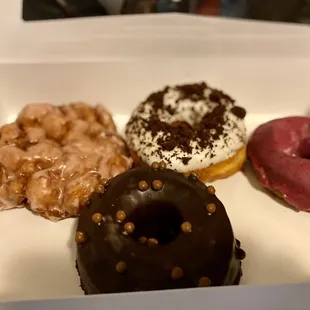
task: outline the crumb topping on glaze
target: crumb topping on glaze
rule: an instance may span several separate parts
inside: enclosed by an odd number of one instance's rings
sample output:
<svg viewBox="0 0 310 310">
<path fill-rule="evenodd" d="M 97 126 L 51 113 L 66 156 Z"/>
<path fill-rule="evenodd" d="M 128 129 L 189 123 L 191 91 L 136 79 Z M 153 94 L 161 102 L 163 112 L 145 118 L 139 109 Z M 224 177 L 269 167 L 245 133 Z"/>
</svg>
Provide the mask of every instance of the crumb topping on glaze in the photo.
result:
<svg viewBox="0 0 310 310">
<path fill-rule="evenodd" d="M 245 144 L 246 132 L 244 122 L 246 112 L 242 107 L 236 106 L 233 99 L 221 91 L 211 88 L 205 83 L 198 83 L 171 87 L 167 87 L 160 91 L 153 93 L 143 102 L 136 109 L 126 127 L 126 134 L 129 146 L 147 164 L 164 159 L 167 163 L 167 167 L 183 172 L 199 169 L 203 166 L 207 167 L 231 157 Z"/>
</svg>

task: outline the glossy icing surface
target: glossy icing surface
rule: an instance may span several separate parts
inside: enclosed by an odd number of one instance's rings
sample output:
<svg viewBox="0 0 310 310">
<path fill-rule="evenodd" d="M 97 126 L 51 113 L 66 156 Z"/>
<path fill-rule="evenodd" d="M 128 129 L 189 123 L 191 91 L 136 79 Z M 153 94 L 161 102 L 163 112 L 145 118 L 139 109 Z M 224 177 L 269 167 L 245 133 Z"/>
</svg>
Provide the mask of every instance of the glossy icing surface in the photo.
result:
<svg viewBox="0 0 310 310">
<path fill-rule="evenodd" d="M 238 284 L 241 276 L 241 261 L 244 257 L 244 252 L 234 237 L 231 224 L 223 205 L 215 195 L 213 187 L 208 187 L 193 176 L 187 177 L 168 169 L 154 169 L 150 167 L 140 167 L 123 173 L 110 180 L 104 193 L 94 194 L 88 207 L 84 208 L 79 220 L 77 231 L 83 238 L 78 240 L 77 266 L 81 279 L 81 284 L 86 294 L 140 291 L 181 288 Z"/>
<path fill-rule="evenodd" d="M 255 130 L 250 139 L 248 145 L 248 156 L 259 178 L 260 183 L 266 188 L 274 192 L 282 198 L 297 210 L 304 211 L 310 211 L 310 206 L 309 202 L 310 194 L 310 178 L 309 180 L 310 164 L 309 158 L 310 152 L 310 117 L 288 117 L 286 118 L 276 119 L 261 125 Z"/>
</svg>

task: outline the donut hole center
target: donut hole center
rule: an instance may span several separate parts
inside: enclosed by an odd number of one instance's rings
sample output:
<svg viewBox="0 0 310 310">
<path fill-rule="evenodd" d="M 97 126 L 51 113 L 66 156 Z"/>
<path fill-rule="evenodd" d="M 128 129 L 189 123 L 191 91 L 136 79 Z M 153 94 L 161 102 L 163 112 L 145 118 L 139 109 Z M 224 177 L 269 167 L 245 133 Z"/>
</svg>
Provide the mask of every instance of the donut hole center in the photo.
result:
<svg viewBox="0 0 310 310">
<path fill-rule="evenodd" d="M 131 214 L 128 219 L 129 221 L 134 223 L 135 227 L 132 237 L 138 242 L 140 242 L 141 238 L 148 239 L 152 238 L 157 240 L 158 244 L 162 245 L 167 244 L 171 242 L 177 238 L 180 233 L 181 229 L 181 225 L 183 221 L 182 216 L 176 206 L 170 203 L 166 202 L 164 203 L 160 202 L 160 203 L 153 202 L 143 206 L 139 207 L 134 210 Z"/>
<path fill-rule="evenodd" d="M 310 138 L 308 138 L 303 140 L 302 140 L 299 145 L 298 149 L 298 153 L 300 157 L 306 159 L 310 159 Z"/>
</svg>

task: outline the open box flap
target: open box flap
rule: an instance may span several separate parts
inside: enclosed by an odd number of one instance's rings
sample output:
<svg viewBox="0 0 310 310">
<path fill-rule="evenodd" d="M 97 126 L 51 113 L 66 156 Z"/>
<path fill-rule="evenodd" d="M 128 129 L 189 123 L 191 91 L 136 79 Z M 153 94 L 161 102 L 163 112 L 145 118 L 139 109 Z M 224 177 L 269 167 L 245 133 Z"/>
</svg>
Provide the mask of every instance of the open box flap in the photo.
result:
<svg viewBox="0 0 310 310">
<path fill-rule="evenodd" d="M 310 57 L 310 28 L 305 25 L 297 25 L 240 20 L 180 14 L 162 14 L 114 16 L 31 22 L 24 22 L 21 18 L 21 0 L 11 0 L 0 13 L 0 36 L 2 40 L 0 52 L 0 62 L 23 62 L 76 61 L 103 61 L 131 59 L 173 57 L 255 57 L 273 56 L 278 57 L 279 53 L 283 57 Z"/>
<path fill-rule="evenodd" d="M 154 58 L 176 57 L 180 58 L 229 57 L 286 57 L 290 58 L 303 57 L 310 57 L 310 30 L 300 26 L 300 31 L 295 33 L 276 32 L 276 27 L 274 32 L 258 33 L 254 36 L 245 32 L 229 32 L 227 28 L 213 22 L 212 18 L 205 18 L 205 27 L 200 26 L 194 27 L 190 30 L 184 27 L 168 26 L 149 26 L 148 30 L 141 27 L 131 28 L 135 21 L 148 20 L 147 16 L 142 17 L 132 17 L 131 24 L 120 29 L 114 28 L 113 23 L 118 20 L 124 23 L 128 17 L 111 17 L 110 32 L 108 26 L 103 30 L 105 19 L 99 20 L 85 21 L 85 29 L 80 22 L 76 23 L 82 27 L 74 27 L 75 21 L 65 21 L 53 24 L 54 22 L 37 25 L 22 25 L 26 28 L 20 26 L 6 36 L 0 52 L 0 59 L 2 63 L 66 61 L 103 61 Z M 170 20 L 185 20 L 189 21 L 196 19 L 191 16 L 173 15 Z M 231 27 L 246 27 L 243 22 L 231 20 Z M 88 22 L 93 23 L 96 27 L 88 26 Z M 152 15 L 151 19 L 157 20 Z"/>
<path fill-rule="evenodd" d="M 153 292 L 122 294 L 102 295 L 45 301 L 36 301 L 16 302 L 0 304 L 0 310 L 53 310 L 57 309 L 76 310 L 92 309 L 93 310 L 112 309 L 116 310 L 133 309 L 140 310 L 144 309 L 151 310 L 180 310 L 197 309 L 220 310 L 234 309 L 243 310 L 309 310 L 310 298 L 310 284 L 296 284 L 292 285 L 268 286 L 253 287 L 255 286 L 233 287 L 198 289 L 178 290 Z"/>
</svg>

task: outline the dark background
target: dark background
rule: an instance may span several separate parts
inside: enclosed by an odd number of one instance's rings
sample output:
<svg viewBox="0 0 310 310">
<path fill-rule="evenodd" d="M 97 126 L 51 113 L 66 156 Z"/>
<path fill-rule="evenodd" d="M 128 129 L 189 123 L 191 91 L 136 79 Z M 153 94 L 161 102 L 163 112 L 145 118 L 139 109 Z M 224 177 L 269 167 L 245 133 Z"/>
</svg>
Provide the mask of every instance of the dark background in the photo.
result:
<svg viewBox="0 0 310 310">
<path fill-rule="evenodd" d="M 298 23 L 310 23 L 310 0 L 200 0 L 123 0 L 123 4 L 119 6 L 117 11 L 109 12 L 109 2 L 116 0 L 24 0 L 22 16 L 24 20 L 28 21 L 39 20 L 65 18 L 72 18 L 96 16 L 104 16 L 114 14 L 130 14 L 153 13 L 178 12 L 207 15 L 217 15 L 260 20 L 289 22 Z"/>
</svg>

